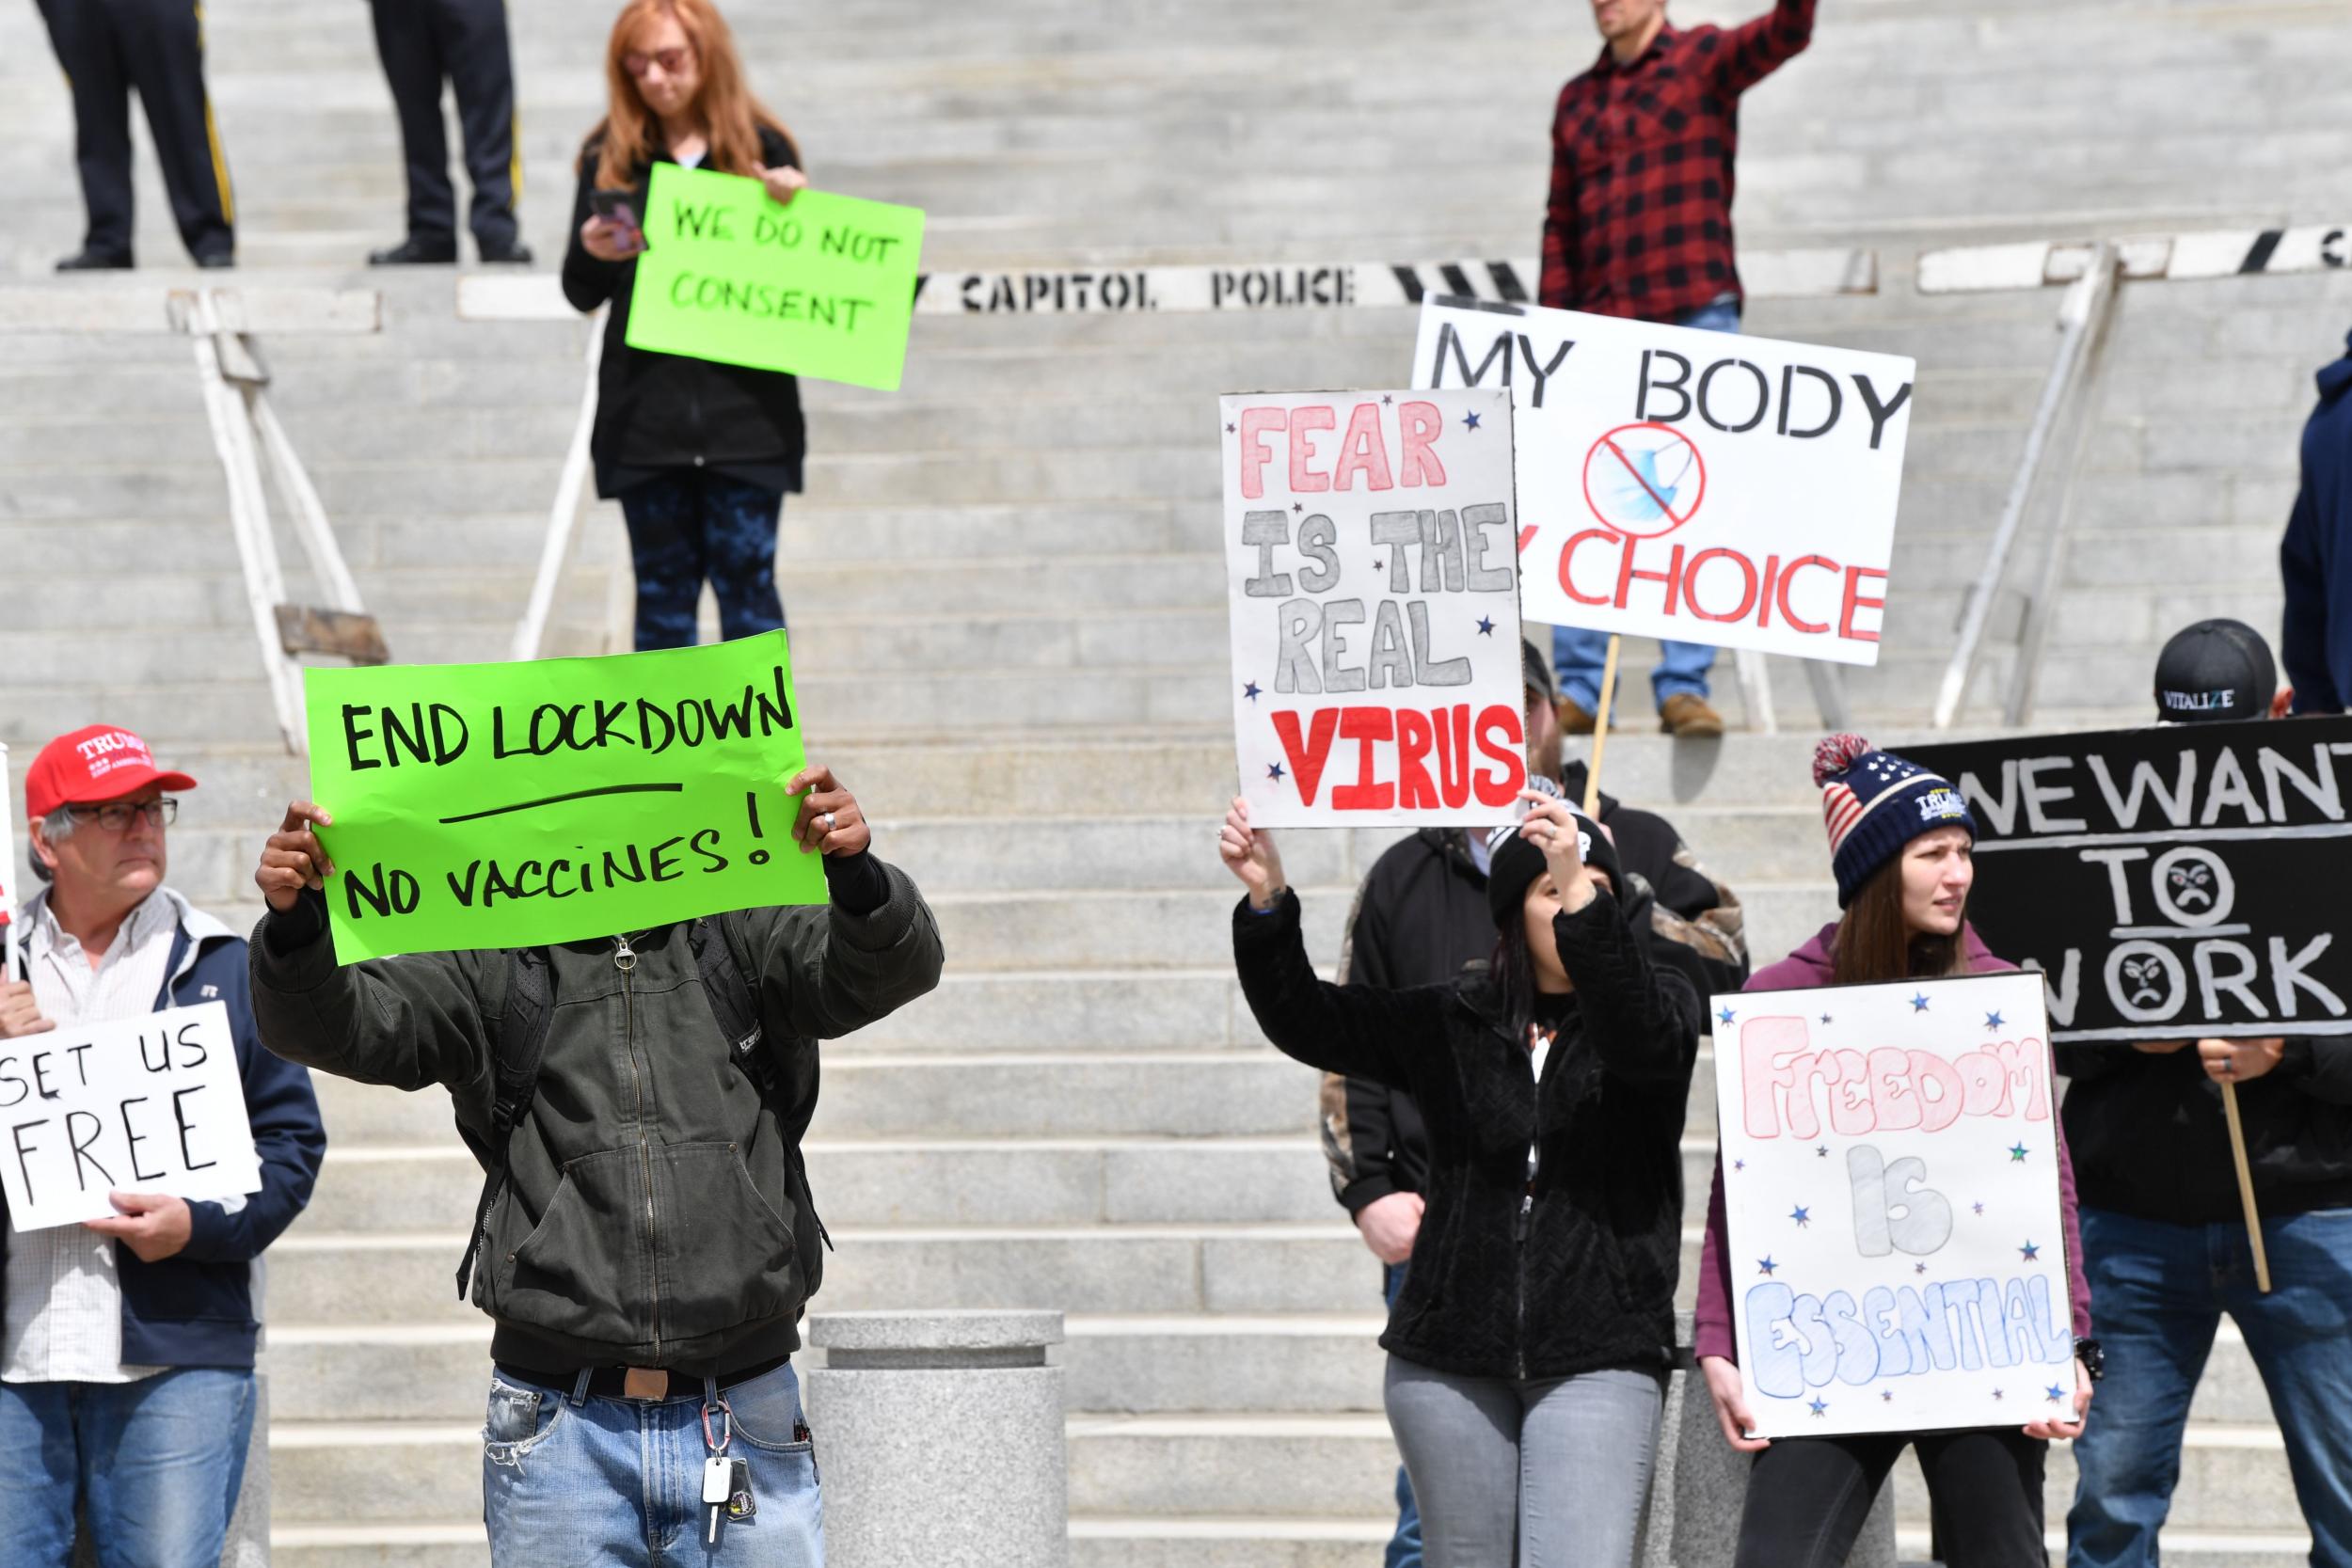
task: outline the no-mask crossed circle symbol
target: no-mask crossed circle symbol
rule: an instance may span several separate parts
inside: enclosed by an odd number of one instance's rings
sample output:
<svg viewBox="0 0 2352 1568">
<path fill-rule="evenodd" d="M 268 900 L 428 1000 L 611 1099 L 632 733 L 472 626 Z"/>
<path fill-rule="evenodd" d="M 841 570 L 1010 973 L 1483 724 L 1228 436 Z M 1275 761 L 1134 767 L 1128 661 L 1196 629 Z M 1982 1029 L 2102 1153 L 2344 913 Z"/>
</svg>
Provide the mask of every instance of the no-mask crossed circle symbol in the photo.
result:
<svg viewBox="0 0 2352 1568">
<path fill-rule="evenodd" d="M 1705 466 L 1696 447 L 1678 429 L 1653 420 L 1619 426 L 1603 434 L 1588 451 L 1583 468 L 1583 489 L 1588 507 L 1601 524 L 1619 534 L 1637 537 L 1661 536 L 1687 523 L 1699 508 L 1706 487 Z"/>
</svg>

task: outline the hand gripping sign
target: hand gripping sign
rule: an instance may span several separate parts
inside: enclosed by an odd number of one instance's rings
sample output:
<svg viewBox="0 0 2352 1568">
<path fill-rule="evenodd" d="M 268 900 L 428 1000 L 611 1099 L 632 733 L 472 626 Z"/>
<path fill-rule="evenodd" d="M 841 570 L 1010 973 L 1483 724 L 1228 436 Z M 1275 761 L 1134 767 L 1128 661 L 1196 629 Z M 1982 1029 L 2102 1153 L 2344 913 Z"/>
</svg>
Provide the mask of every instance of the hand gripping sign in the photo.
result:
<svg viewBox="0 0 2352 1568">
<path fill-rule="evenodd" d="M 1413 370 L 1417 387 L 1508 388 L 1518 418 L 1523 610 L 1544 623 L 1863 664 L 1876 662 L 1915 367 L 1903 358 L 1534 308 L 1431 299 L 1423 304 Z"/>
<path fill-rule="evenodd" d="M 1232 622 L 1234 718 L 1241 787 L 1256 826 L 1477 825 L 1509 822 L 1526 776 L 1510 401 L 1499 388 L 1427 394 L 1382 391 L 1235 394 L 1221 400 L 1226 543 Z"/>
<path fill-rule="evenodd" d="M 1711 1004 L 1732 1314 L 1750 1414 L 1764 1437 L 2016 1425 L 2074 1413 L 2074 1341 L 2057 1153 L 2057 1103 L 2039 974 L 2008 974 L 1714 996 Z"/>
</svg>

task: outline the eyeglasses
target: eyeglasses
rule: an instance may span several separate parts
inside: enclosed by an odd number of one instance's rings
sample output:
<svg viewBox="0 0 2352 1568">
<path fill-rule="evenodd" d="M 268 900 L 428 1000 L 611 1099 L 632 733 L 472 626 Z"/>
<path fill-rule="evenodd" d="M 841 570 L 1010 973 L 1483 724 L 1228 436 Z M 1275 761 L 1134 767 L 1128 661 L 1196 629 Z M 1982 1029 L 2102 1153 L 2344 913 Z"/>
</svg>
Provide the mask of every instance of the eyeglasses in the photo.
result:
<svg viewBox="0 0 2352 1568">
<path fill-rule="evenodd" d="M 127 832 L 135 817 L 143 817 L 149 825 L 159 828 L 169 825 L 176 820 L 179 800 L 170 797 L 138 804 L 119 802 L 97 806 L 74 806 L 67 809 L 77 821 L 94 821 L 108 832 Z"/>
<path fill-rule="evenodd" d="M 691 57 L 691 50 L 684 47 L 672 47 L 649 52 L 633 50 L 623 56 L 624 68 L 632 78 L 643 79 L 654 64 L 659 64 L 665 75 L 676 75 L 682 71 Z"/>
</svg>

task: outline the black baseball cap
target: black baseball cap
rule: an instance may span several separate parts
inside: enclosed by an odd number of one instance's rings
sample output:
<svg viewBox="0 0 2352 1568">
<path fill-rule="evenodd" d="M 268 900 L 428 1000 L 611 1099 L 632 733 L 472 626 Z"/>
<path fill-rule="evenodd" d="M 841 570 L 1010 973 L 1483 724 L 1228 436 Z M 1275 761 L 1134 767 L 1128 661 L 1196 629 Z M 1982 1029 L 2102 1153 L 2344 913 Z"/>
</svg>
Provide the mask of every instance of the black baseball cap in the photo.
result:
<svg viewBox="0 0 2352 1568">
<path fill-rule="evenodd" d="M 1551 673 L 1533 640 L 1522 638 L 1523 690 L 1539 690 L 1547 700 L 1556 700 L 1556 692 Z"/>
<path fill-rule="evenodd" d="M 2156 665 L 2153 687 L 2159 721 L 2186 723 L 2251 719 L 2268 716 L 2277 689 L 2276 662 L 2261 634 L 2237 620 L 2219 618 L 2199 622 L 2175 634 L 2163 648 Z"/>
</svg>

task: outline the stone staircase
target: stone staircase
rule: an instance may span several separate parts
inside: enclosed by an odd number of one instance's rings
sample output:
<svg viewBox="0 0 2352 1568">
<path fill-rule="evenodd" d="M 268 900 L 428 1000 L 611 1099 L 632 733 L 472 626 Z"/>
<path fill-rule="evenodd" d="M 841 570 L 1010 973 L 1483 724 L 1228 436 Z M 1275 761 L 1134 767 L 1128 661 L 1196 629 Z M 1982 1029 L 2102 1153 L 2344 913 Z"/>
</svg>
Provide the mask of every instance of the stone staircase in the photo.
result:
<svg viewBox="0 0 2352 1568">
<path fill-rule="evenodd" d="M 781 565 L 809 729 L 938 907 L 952 960 L 940 994 L 833 1050 L 809 1159 L 839 1249 L 822 1307 L 1057 1306 L 1069 1310 L 1073 1534 L 1083 1565 L 1312 1568 L 1376 1561 L 1394 1458 L 1378 1405 L 1376 1269 L 1327 1196 L 1312 1131 L 1312 1075 L 1266 1050 L 1235 996 L 1207 826 L 1232 787 L 1211 394 L 1241 387 L 1391 385 L 1406 377 L 1410 311 L 922 319 L 899 394 L 811 386 L 812 491 L 787 506 Z M 1215 0 L 1011 0 L 989 14 L 861 0 L 818 16 L 736 7 L 753 76 L 801 134 L 821 183 L 930 208 L 933 265 L 1421 258 L 1533 251 L 1551 91 L 1595 52 L 1580 8 L 1372 0 L 1340 10 Z M 1883 664 L 1851 683 L 1873 736 L 1893 742 L 1922 721 L 2053 347 L 2057 295 L 1916 296 L 1907 258 L 1930 245 L 2329 218 L 2346 207 L 2336 89 L 2352 26 L 2338 0 L 2225 8 L 2203 0 L 1838 0 L 1810 52 L 1750 102 L 1739 209 L 1746 244 L 1873 245 L 1885 285 L 1876 298 L 1756 302 L 1753 331 L 1916 356 L 1921 372 Z M 361 11 L 285 0 L 213 0 L 211 76 L 246 226 L 236 283 L 384 288 L 381 337 L 265 342 L 277 400 L 400 658 L 501 657 L 523 599 L 579 392 L 581 325 L 458 322 L 447 271 L 388 278 L 352 264 L 398 228 L 398 145 Z M 20 749 L 100 715 L 138 727 L 204 780 L 174 838 L 174 883 L 234 922 L 251 919 L 250 855 L 305 773 L 278 748 L 186 345 L 172 340 L 8 337 L 0 355 L 0 738 Z M 486 1327 L 447 1287 L 476 1180 L 440 1102 L 320 1081 L 333 1144 L 314 1205 L 271 1256 L 272 1466 L 278 1560 L 310 1568 L 480 1563 L 477 1447 Z M 2277 626 L 2276 557 L 2312 367 L 2337 351 L 2352 299 L 2341 276 L 2128 287 L 2042 685 L 2044 724 L 2138 717 L 2162 636 L 2202 613 Z M 1631 727 L 1611 749 L 1611 789 L 1665 811 L 1748 902 L 1757 953 L 1779 954 L 1833 911 L 1804 763 L 1811 733 L 1803 673 L 1774 661 L 1785 735 L 1673 749 Z M 2307 1549 L 2259 1382 L 2231 1338 L 2201 1386 L 2167 1558 L 2201 1568 L 2289 1562 Z M 13 202 L 0 270 L 32 283 L 80 234 L 66 102 L 30 7 L 0 10 L 0 75 L 24 128 L 0 152 Z M 553 0 L 515 0 L 529 237 L 550 266 L 562 246 L 576 137 L 596 116 L 600 26 Z M 1345 898 L 1384 838 L 1328 832 L 1287 844 L 1318 958 L 1334 958 Z M 549 646 L 599 648 L 620 546 L 616 513 L 592 507 Z M 142 152 L 140 255 L 157 270 L 183 264 Z M 2008 673 L 2010 602 L 1972 696 L 1981 722 Z M 1703 1071 L 1685 1148 L 1702 1196 L 1713 1122 Z M 1926 1506 L 1905 1469 L 1906 1549 L 1923 1555 Z M 2061 1450 L 2047 1489 L 2055 1529 L 2074 1483 Z"/>
</svg>

